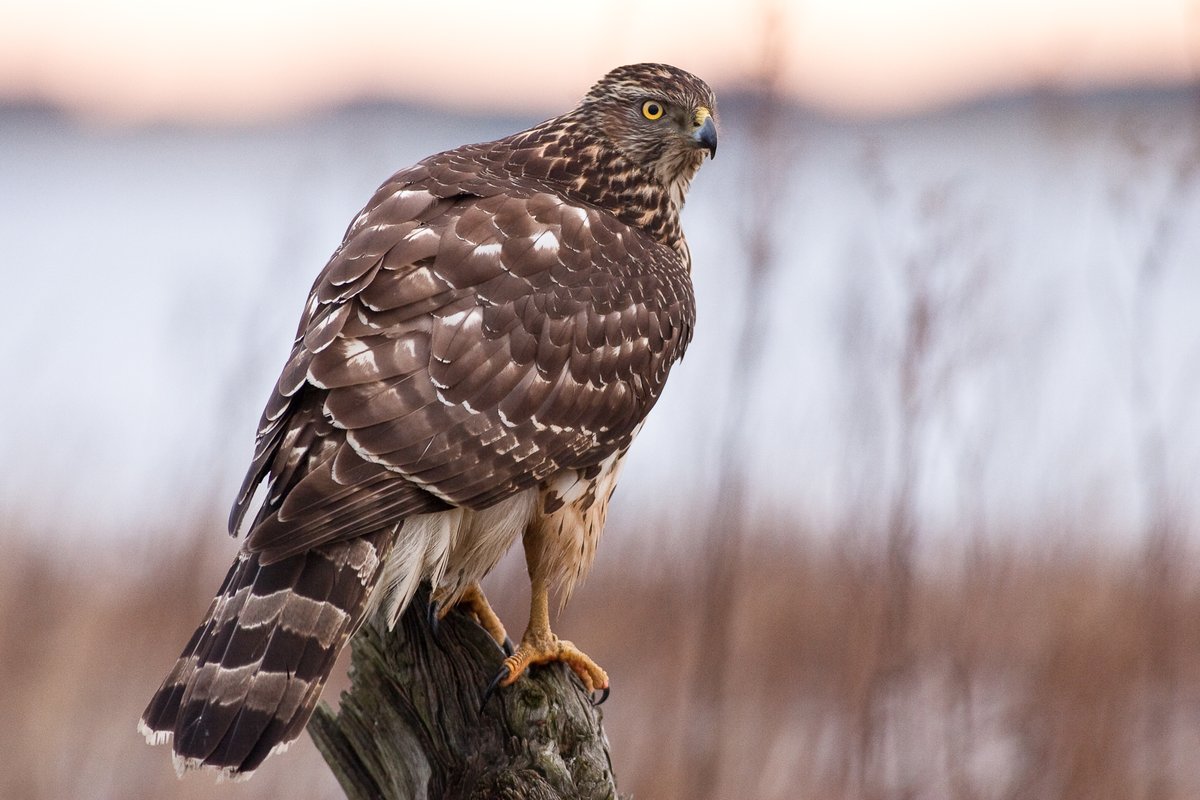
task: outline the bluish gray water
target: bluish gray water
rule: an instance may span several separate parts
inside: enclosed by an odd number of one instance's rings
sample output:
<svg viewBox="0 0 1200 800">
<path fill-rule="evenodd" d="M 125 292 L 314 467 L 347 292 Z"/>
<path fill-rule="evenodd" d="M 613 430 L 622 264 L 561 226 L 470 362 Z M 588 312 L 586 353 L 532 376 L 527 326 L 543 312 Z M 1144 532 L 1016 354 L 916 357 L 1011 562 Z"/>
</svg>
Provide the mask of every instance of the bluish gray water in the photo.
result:
<svg viewBox="0 0 1200 800">
<path fill-rule="evenodd" d="M 701 311 L 695 340 L 630 456 L 614 517 L 655 506 L 701 515 L 722 476 L 721 447 L 727 424 L 744 447 L 752 508 L 791 517 L 808 530 L 878 529 L 896 492 L 905 493 L 925 529 L 951 534 L 982 521 L 1000 536 L 1070 522 L 1116 540 L 1138 535 L 1150 503 L 1168 502 L 1178 519 L 1195 519 L 1200 484 L 1200 116 L 1182 93 L 1085 99 L 1027 99 L 890 122 L 835 123 L 796 113 L 779 121 L 780 140 L 765 150 L 751 141 L 745 102 L 725 107 L 719 159 L 702 169 L 685 212 Z M 250 129 L 93 129 L 44 112 L 0 111 L 0 233 L 4 303 L 0 363 L 2 407 L 0 504 L 7 522 L 64 534 L 142 532 L 231 499 L 249 457 L 257 415 L 286 353 L 308 287 L 358 208 L 391 172 L 439 149 L 501 135 L 537 120 L 466 117 L 429 109 L 366 106 Z M 762 363 L 747 385 L 730 385 L 747 271 L 747 239 L 766 231 L 774 254 L 765 291 L 750 304 L 763 335 L 752 343 Z"/>
</svg>

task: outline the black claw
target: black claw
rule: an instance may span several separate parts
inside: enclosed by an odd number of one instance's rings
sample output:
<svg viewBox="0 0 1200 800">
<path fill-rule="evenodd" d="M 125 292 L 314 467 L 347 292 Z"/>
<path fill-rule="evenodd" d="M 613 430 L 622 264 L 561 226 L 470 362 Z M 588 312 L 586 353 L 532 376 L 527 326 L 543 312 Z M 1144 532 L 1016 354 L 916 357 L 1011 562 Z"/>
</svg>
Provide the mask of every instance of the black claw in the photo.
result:
<svg viewBox="0 0 1200 800">
<path fill-rule="evenodd" d="M 481 701 L 479 712 L 482 714 L 489 700 L 499 687 L 501 682 L 509 675 L 509 671 L 507 667 L 502 667 L 501 669 L 486 688 Z"/>
<path fill-rule="evenodd" d="M 595 708 L 601 705 L 609 698 L 610 692 L 610 687 L 606 687 L 601 690 L 601 694 L 599 700 L 592 700 L 592 704 Z"/>
<path fill-rule="evenodd" d="M 436 637 L 439 632 L 440 620 L 439 616 L 440 604 L 435 601 L 430 601 L 428 608 L 428 622 L 434 636 Z"/>
<path fill-rule="evenodd" d="M 501 646 L 506 656 L 511 656 L 515 655 L 516 649 L 510 637 L 506 635 L 504 641 Z"/>
</svg>

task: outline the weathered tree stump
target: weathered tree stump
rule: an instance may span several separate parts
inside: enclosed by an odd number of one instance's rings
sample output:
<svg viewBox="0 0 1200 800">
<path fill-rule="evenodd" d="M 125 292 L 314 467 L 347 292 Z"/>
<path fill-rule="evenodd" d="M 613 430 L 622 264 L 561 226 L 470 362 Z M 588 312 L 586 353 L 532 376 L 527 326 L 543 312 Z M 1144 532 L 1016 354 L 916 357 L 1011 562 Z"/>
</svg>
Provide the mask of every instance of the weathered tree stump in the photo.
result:
<svg viewBox="0 0 1200 800">
<path fill-rule="evenodd" d="M 435 636 L 427 620 L 428 587 L 421 588 L 393 632 L 377 617 L 367 623 L 352 642 L 351 689 L 343 694 L 337 715 L 322 702 L 307 729 L 350 800 L 493 800 L 554 800 L 570 798 L 617 800 L 617 793 L 600 714 L 574 674 L 563 664 L 535 667 L 512 686 L 498 690 L 480 711 L 484 690 L 499 669 L 504 655 L 487 633 L 461 611 L 452 611 L 441 623 Z"/>
</svg>

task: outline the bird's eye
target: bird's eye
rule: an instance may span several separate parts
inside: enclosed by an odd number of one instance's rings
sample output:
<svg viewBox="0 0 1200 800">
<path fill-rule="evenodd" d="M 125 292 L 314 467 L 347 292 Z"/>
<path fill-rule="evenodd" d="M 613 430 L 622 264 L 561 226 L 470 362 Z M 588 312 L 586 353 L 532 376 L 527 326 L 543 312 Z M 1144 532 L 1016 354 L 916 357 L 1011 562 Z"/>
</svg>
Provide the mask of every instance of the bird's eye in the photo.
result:
<svg viewBox="0 0 1200 800">
<path fill-rule="evenodd" d="M 651 101 L 643 102 L 642 109 L 642 113 L 645 118 L 649 120 L 656 120 L 662 117 L 664 113 L 664 108 L 662 104 L 656 101 Z"/>
</svg>

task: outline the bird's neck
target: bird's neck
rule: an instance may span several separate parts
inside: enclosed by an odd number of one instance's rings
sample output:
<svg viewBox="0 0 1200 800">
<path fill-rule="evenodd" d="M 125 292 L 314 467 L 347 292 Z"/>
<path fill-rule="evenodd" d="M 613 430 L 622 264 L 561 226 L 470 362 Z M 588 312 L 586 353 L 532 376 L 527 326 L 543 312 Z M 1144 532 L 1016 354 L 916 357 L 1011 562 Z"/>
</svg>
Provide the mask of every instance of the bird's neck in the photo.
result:
<svg viewBox="0 0 1200 800">
<path fill-rule="evenodd" d="M 669 177 L 636 164 L 590 129 L 585 122 L 569 114 L 546 122 L 514 137 L 519 144 L 518 150 L 530 149 L 540 153 L 541 159 L 520 159 L 523 175 L 537 178 L 553 185 L 569 197 L 606 210 L 625 223 L 641 229 L 657 240 L 687 256 L 679 216 L 687 189 L 699 163 Z"/>
</svg>

